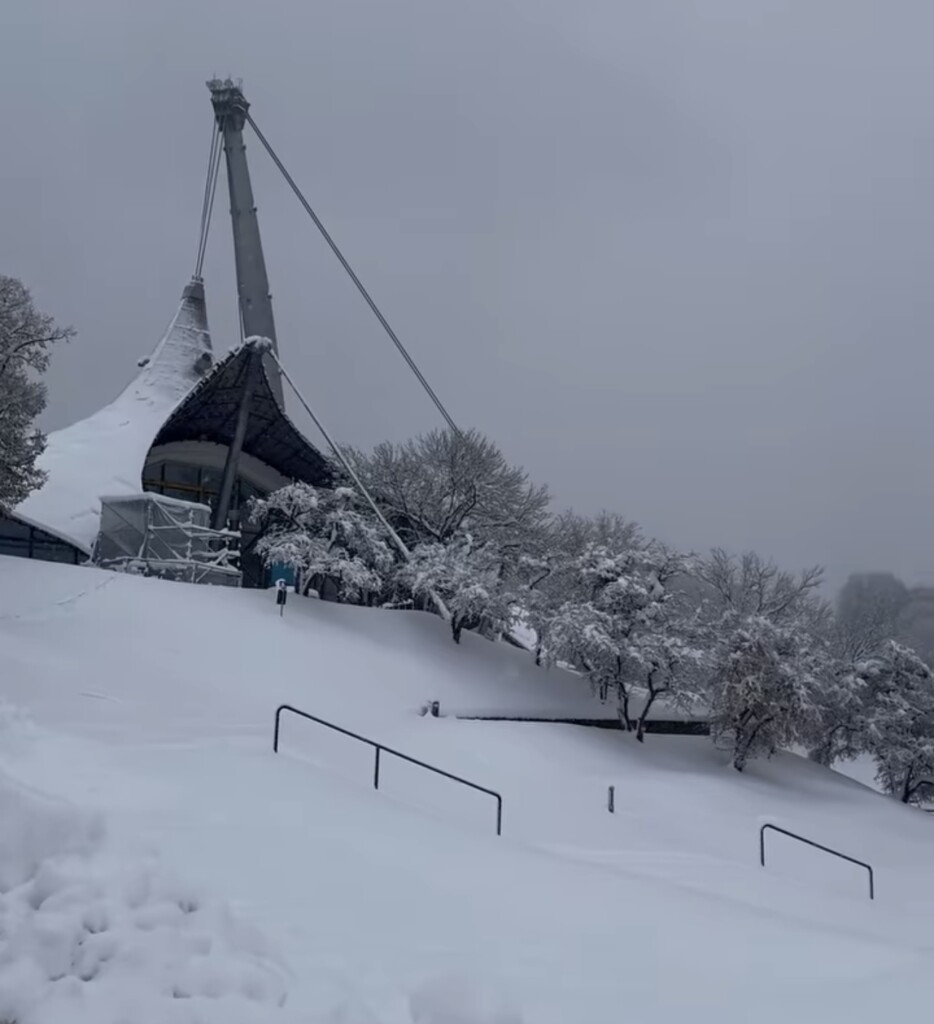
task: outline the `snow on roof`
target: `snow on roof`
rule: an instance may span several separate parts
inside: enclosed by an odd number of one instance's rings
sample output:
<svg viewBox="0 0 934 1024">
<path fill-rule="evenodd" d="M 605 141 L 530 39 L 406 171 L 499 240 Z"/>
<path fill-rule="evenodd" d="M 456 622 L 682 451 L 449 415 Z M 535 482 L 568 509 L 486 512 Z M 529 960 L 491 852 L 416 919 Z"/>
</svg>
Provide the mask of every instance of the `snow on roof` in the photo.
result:
<svg viewBox="0 0 934 1024">
<path fill-rule="evenodd" d="M 33 519 L 18 509 L 14 510 L 8 510 L 0 512 L 0 519 L 5 518 L 36 529 L 62 542 L 72 546 L 76 546 L 75 541 L 70 537 L 50 526 Z"/>
<path fill-rule="evenodd" d="M 141 476 L 147 454 L 160 427 L 211 365 L 211 345 L 202 283 L 195 278 L 184 290 L 179 307 L 162 339 L 147 360 L 141 360 L 141 370 L 115 401 L 82 421 L 50 434 L 39 465 L 49 474 L 46 483 L 17 507 L 14 513 L 58 534 L 89 554 L 99 528 L 100 495 L 136 494 L 142 491 Z"/>
</svg>

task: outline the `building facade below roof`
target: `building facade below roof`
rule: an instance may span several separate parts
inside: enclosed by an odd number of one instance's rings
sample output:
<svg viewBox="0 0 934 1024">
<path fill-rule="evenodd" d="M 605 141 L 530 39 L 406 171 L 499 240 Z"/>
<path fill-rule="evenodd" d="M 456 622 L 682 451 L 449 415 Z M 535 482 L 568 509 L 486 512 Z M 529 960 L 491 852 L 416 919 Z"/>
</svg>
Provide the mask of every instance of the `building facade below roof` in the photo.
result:
<svg viewBox="0 0 934 1024">
<path fill-rule="evenodd" d="M 13 513 L 4 513 L 0 510 L 0 556 L 21 557 L 77 565 L 87 561 L 87 554 L 70 542 Z"/>
</svg>

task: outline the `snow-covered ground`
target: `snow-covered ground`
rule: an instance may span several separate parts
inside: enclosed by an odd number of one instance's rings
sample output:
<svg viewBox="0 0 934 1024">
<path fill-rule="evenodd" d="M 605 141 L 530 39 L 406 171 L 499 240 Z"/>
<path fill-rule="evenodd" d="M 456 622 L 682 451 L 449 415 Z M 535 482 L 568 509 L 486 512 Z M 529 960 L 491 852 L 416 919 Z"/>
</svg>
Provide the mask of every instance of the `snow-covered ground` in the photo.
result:
<svg viewBox="0 0 934 1024">
<path fill-rule="evenodd" d="M 438 619 L 411 613 L 370 611 L 293 598 L 280 619 L 270 594 L 186 586 L 22 560 L 0 559 L 0 811 L 0 1021 L 21 1024 L 115 1024 L 276 1022 L 314 1024 L 598 1024 L 613 1022 L 852 1022 L 919 1017 L 934 1003 L 929 872 L 934 818 L 889 801 L 851 779 L 786 754 L 737 776 L 704 738 L 650 736 L 643 748 L 623 734 L 556 725 L 457 721 L 455 713 L 525 713 L 593 717 L 592 698 L 577 678 L 534 669 L 528 654 L 470 636 L 457 648 Z M 371 750 L 295 717 L 283 719 L 282 754 L 271 751 L 273 711 L 284 700 L 503 793 L 503 837 L 496 838 L 494 801 L 387 756 L 377 794 L 373 792 Z M 758 866 L 758 827 L 765 820 L 803 833 L 875 865 L 877 900 L 869 902 L 864 871 L 771 834 L 767 869 Z M 418 710 L 432 698 L 452 717 L 422 717 Z M 607 785 L 616 785 L 616 815 L 606 813 Z"/>
</svg>

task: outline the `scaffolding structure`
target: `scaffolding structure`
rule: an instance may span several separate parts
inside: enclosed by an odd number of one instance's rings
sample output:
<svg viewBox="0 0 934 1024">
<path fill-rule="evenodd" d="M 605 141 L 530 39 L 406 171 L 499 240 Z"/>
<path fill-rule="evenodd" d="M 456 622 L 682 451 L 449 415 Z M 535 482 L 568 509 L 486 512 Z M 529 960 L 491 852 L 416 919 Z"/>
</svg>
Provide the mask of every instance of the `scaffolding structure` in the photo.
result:
<svg viewBox="0 0 934 1024">
<path fill-rule="evenodd" d="M 101 568 L 192 583 L 232 586 L 240 586 L 241 574 L 237 566 L 239 533 L 231 530 L 216 530 L 211 527 L 211 509 L 207 505 L 185 501 L 150 492 L 102 498 L 100 528 L 91 561 Z"/>
</svg>

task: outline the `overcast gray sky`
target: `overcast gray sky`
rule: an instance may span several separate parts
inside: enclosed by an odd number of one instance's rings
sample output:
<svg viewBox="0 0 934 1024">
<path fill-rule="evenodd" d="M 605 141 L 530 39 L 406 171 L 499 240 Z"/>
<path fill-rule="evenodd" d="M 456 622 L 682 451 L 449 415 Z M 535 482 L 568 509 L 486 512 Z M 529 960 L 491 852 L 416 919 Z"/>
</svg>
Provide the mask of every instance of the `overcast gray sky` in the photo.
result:
<svg viewBox="0 0 934 1024">
<path fill-rule="evenodd" d="M 45 310 L 78 328 L 79 338 L 54 359 L 48 426 L 64 425 L 114 398 L 158 339 L 192 270 L 212 115 L 205 79 L 214 75 L 242 77 L 254 115 L 460 424 L 478 426 L 552 489 L 559 505 L 619 510 L 659 537 L 687 548 L 754 548 L 792 567 L 821 561 L 836 584 L 849 570 L 886 568 L 911 581 L 934 583 L 931 380 L 934 367 L 934 119 L 932 115 L 934 5 L 928 0 L 216 0 L 4 0 L 0 38 L 0 271 L 23 278 Z M 247 138 L 283 357 L 333 433 L 365 446 L 438 425 L 436 414 L 256 143 Z M 221 352 L 236 341 L 235 288 L 226 191 L 222 182 L 205 273 L 212 337 Z"/>
</svg>

